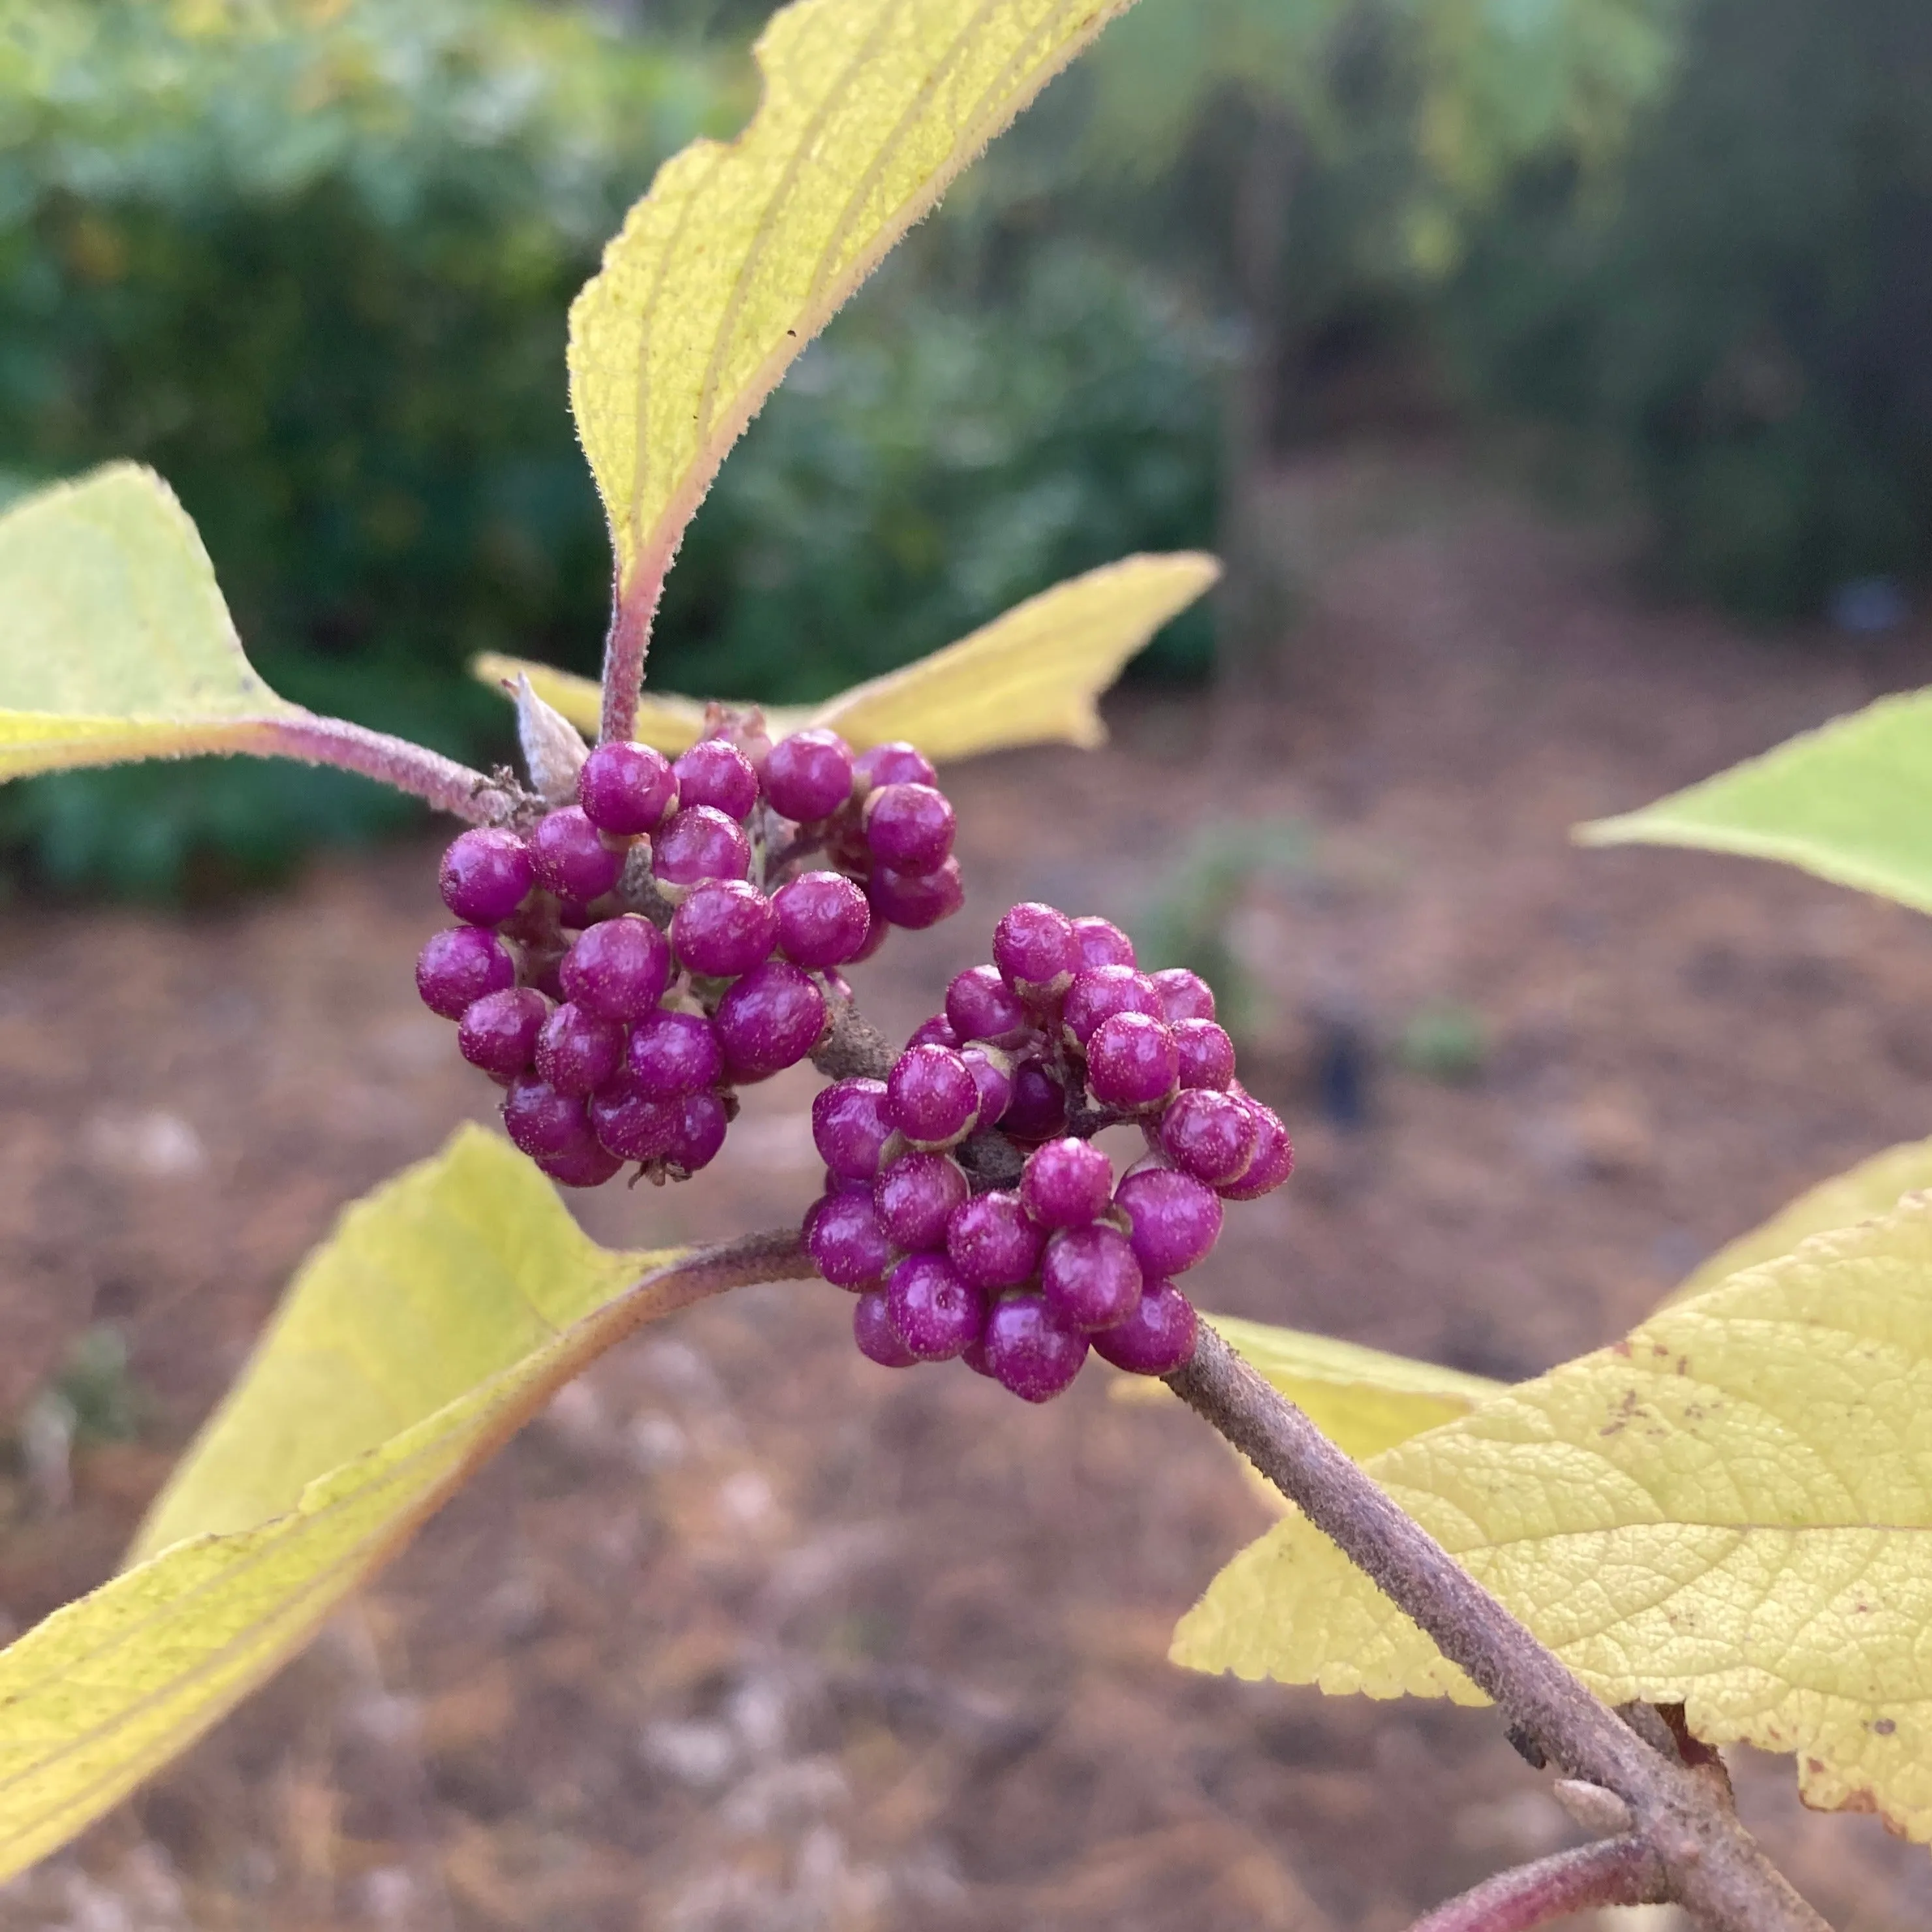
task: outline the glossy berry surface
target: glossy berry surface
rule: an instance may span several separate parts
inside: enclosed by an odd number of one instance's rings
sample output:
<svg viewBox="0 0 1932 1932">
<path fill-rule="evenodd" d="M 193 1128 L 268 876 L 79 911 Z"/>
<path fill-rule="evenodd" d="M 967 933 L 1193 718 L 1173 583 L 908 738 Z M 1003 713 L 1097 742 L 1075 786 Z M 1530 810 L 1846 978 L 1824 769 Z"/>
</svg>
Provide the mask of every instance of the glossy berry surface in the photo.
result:
<svg viewBox="0 0 1932 1932">
<path fill-rule="evenodd" d="M 723 740 L 714 738 L 700 741 L 684 753 L 674 765 L 680 806 L 711 807 L 740 824 L 748 817 L 759 797 L 758 776 L 750 760 L 736 746 Z"/>
<path fill-rule="evenodd" d="M 729 1124 L 729 1111 L 716 1091 L 703 1090 L 688 1094 L 676 1102 L 670 1136 L 664 1158 L 668 1165 L 687 1174 L 699 1171 L 714 1159 L 724 1144 Z"/>
<path fill-rule="evenodd" d="M 996 1190 L 972 1197 L 953 1210 L 946 1228 L 946 1252 L 962 1277 L 977 1287 L 989 1291 L 1022 1286 L 1038 1269 L 1046 1242 L 1045 1232 L 1024 1213 L 1017 1192 Z"/>
<path fill-rule="evenodd" d="M 760 779 L 766 799 L 780 816 L 801 823 L 814 823 L 830 817 L 850 796 L 854 776 L 854 758 L 849 747 L 835 732 L 814 727 L 775 742 L 765 760 Z"/>
<path fill-rule="evenodd" d="M 955 810 L 944 794 L 929 784 L 892 783 L 873 790 L 865 802 L 862 822 L 867 847 L 879 864 L 907 873 L 926 874 L 941 865 L 951 854 L 956 826 Z"/>
<path fill-rule="evenodd" d="M 535 1056 L 538 1034 L 549 1012 L 550 1002 L 533 988 L 508 988 L 489 994 L 471 1003 L 461 1014 L 458 1043 L 462 1058 L 505 1085 L 530 1068 Z"/>
<path fill-rule="evenodd" d="M 881 1222 L 896 1247 L 908 1252 L 943 1247 L 951 1214 L 968 1197 L 968 1184 L 964 1170 L 945 1155 L 912 1151 L 883 1166 L 874 1185 L 874 1201 Z"/>
<path fill-rule="evenodd" d="M 868 788 L 898 782 L 934 785 L 937 775 L 934 766 L 915 746 L 904 741 L 892 741 L 871 747 L 857 757 L 854 763 L 855 778 Z"/>
<path fill-rule="evenodd" d="M 502 1116 L 509 1138 L 524 1152 L 533 1156 L 565 1154 L 590 1143 L 593 1138 L 583 1100 L 561 1094 L 548 1083 L 530 1075 L 514 1082 L 502 1103 Z"/>
<path fill-rule="evenodd" d="M 1006 982 L 996 967 L 982 964 L 958 974 L 948 986 L 946 1016 L 962 1041 L 980 1041 L 1003 1046 L 1016 1045 L 1032 1031 L 1032 1018 L 1025 1001 Z"/>
<path fill-rule="evenodd" d="M 626 1161 L 650 1162 L 662 1158 L 669 1145 L 680 1102 L 675 1099 L 652 1096 L 644 1091 L 633 1079 L 621 1076 L 592 1096 L 587 1106 L 590 1124 L 601 1144 Z"/>
<path fill-rule="evenodd" d="M 1179 1061 L 1177 1048 L 1166 1022 L 1138 1012 L 1121 1012 L 1104 1021 L 1087 1041 L 1088 1083 L 1097 1102 L 1126 1112 L 1137 1112 L 1160 1106 L 1178 1090 Z"/>
<path fill-rule="evenodd" d="M 1184 1088 L 1204 1088 L 1220 1090 L 1226 1088 L 1234 1077 L 1237 1060 L 1232 1040 L 1222 1028 L 1209 1020 L 1186 1019 L 1174 1023 L 1171 1028 L 1178 1055 L 1180 1085 Z"/>
<path fill-rule="evenodd" d="M 882 1287 L 860 1294 L 854 1306 L 853 1323 L 855 1341 L 860 1353 L 879 1366 L 892 1368 L 912 1367 L 919 1359 L 912 1354 L 892 1324 L 886 1291 Z"/>
<path fill-rule="evenodd" d="M 593 1140 L 583 1142 L 558 1155 L 535 1156 L 538 1168 L 559 1184 L 573 1187 L 593 1188 L 602 1185 L 616 1175 L 625 1163 Z"/>
<path fill-rule="evenodd" d="M 1052 1141 L 1035 1149 L 1026 1159 L 1019 1186 L 1019 1198 L 1028 1215 L 1042 1228 L 1052 1229 L 1079 1227 L 1095 1220 L 1108 1206 L 1113 1187 L 1112 1165 L 1106 1154 L 1090 1142 L 1070 1137 Z"/>
<path fill-rule="evenodd" d="M 416 986 L 424 1004 L 442 1017 L 458 1021 L 473 1001 L 512 987 L 517 974 L 511 954 L 494 933 L 466 924 L 434 934 L 420 950 L 416 966 Z"/>
<path fill-rule="evenodd" d="M 854 1077 L 838 1081 L 821 1090 L 814 1098 L 811 1112 L 814 1147 L 831 1174 L 841 1178 L 870 1182 L 877 1177 L 882 1149 L 892 1130 L 886 1115 L 886 1083 L 875 1079 Z"/>
<path fill-rule="evenodd" d="M 1246 1102 L 1258 1130 L 1256 1150 L 1250 1166 L 1238 1182 L 1222 1190 L 1223 1198 L 1238 1202 L 1257 1199 L 1287 1180 L 1293 1168 L 1292 1148 L 1285 1125 L 1273 1110 L 1249 1098 Z"/>
<path fill-rule="evenodd" d="M 1080 960 L 1078 970 L 1108 965 L 1136 966 L 1136 957 L 1132 942 L 1120 928 L 1104 919 L 1088 915 L 1071 921 Z"/>
<path fill-rule="evenodd" d="M 1156 1280 L 1147 1284 L 1135 1310 L 1124 1320 L 1092 1336 L 1094 1351 L 1114 1366 L 1131 1373 L 1156 1376 L 1169 1374 L 1191 1360 L 1196 1345 L 1198 1324 L 1194 1308 L 1185 1294 L 1170 1281 Z"/>
<path fill-rule="evenodd" d="M 1156 1133 L 1160 1149 L 1176 1167 L 1210 1187 L 1225 1187 L 1238 1183 L 1246 1173 L 1257 1149 L 1259 1126 L 1249 1106 L 1232 1095 L 1208 1088 L 1192 1088 L 1180 1092 L 1162 1115 Z"/>
<path fill-rule="evenodd" d="M 807 1248 L 822 1276 L 834 1285 L 856 1291 L 882 1280 L 892 1260 L 892 1249 L 868 1195 L 842 1193 L 826 1197 L 816 1205 L 807 1240 Z"/>
<path fill-rule="evenodd" d="M 476 926 L 490 926 L 512 916 L 535 884 L 535 873 L 530 853 L 523 841 L 511 832 L 497 828 L 475 827 L 460 834 L 446 850 L 439 872 L 439 886 L 443 902 L 454 916 Z"/>
<path fill-rule="evenodd" d="M 894 1268 L 888 1283 L 888 1305 L 892 1326 L 914 1357 L 924 1361 L 940 1361 L 955 1358 L 980 1336 L 987 1322 L 986 1299 L 982 1292 L 963 1279 L 944 1254 L 923 1252 L 908 1256 Z"/>
<path fill-rule="evenodd" d="M 1204 980 L 1189 969 L 1174 967 L 1153 974 L 1150 977 L 1160 1000 L 1163 1017 L 1171 1023 L 1188 1019 L 1211 1021 L 1215 1018 L 1215 997 Z"/>
<path fill-rule="evenodd" d="M 654 1098 L 679 1096 L 710 1087 L 722 1076 L 724 1054 L 712 1023 L 702 1015 L 659 1008 L 637 1023 L 630 1035 L 626 1064 L 640 1091 Z"/>
<path fill-rule="evenodd" d="M 897 1060 L 887 1080 L 886 1116 L 892 1125 L 916 1148 L 936 1148 L 950 1146 L 965 1136 L 977 1120 L 979 1092 L 969 1066 L 957 1052 L 939 1045 L 922 1045 L 910 1048 Z"/>
<path fill-rule="evenodd" d="M 957 860 L 950 857 L 932 872 L 914 875 L 880 866 L 868 881 L 868 894 L 875 914 L 889 924 L 910 930 L 926 930 L 956 912 L 964 903 L 964 890 Z"/>
<path fill-rule="evenodd" d="M 1013 1072 L 1012 1097 L 1000 1123 L 1003 1131 L 1019 1143 L 1039 1142 L 1057 1136 L 1064 1130 L 1068 1114 L 1066 1090 L 1044 1062 L 1037 1058 L 1028 1057 L 1017 1060 Z"/>
<path fill-rule="evenodd" d="M 947 1016 L 942 1014 L 935 1016 L 921 1024 L 908 1039 L 908 1048 L 931 1043 L 956 1048 L 962 1043 Z"/>
<path fill-rule="evenodd" d="M 1102 1330 L 1126 1318 L 1138 1302 L 1143 1285 L 1142 1270 L 1127 1238 L 1111 1226 L 1097 1223 L 1056 1232 L 1046 1245 L 1041 1269 L 1041 1288 L 1049 1306 L 1070 1326 L 1084 1330 Z"/>
<path fill-rule="evenodd" d="M 742 1082 L 763 1078 L 796 1064 L 811 1052 L 824 1028 L 827 1013 L 823 994 L 814 982 L 800 968 L 784 961 L 766 961 L 734 982 L 720 1000 L 714 1019 L 730 1077 Z"/>
<path fill-rule="evenodd" d="M 777 940 L 779 919 L 773 903 L 754 886 L 742 880 L 709 880 L 697 884 L 677 907 L 670 928 L 671 946 L 678 960 L 691 972 L 709 976 L 734 977 L 746 973 L 770 955 Z"/>
<path fill-rule="evenodd" d="M 708 879 L 742 880 L 748 877 L 751 861 L 751 844 L 742 825 L 715 808 L 699 805 L 678 810 L 653 842 L 651 857 L 652 873 L 662 886 L 687 889 Z"/>
<path fill-rule="evenodd" d="M 672 963 L 670 945 L 656 925 L 634 914 L 602 922 L 586 929 L 574 941 L 560 969 L 560 984 L 566 998 L 605 1018 L 626 1022 L 640 1021 L 655 1009 L 668 985 Z"/>
<path fill-rule="evenodd" d="M 578 775 L 578 801 L 590 822 L 601 831 L 624 836 L 654 832 L 678 801 L 679 788 L 669 762 L 654 748 L 640 742 L 620 740 L 602 743 L 590 751 Z"/>
<path fill-rule="evenodd" d="M 1121 1012 L 1134 1012 L 1157 1019 L 1161 1016 L 1159 998 L 1150 980 L 1127 964 L 1114 963 L 1084 969 L 1076 975 L 1066 994 L 1062 1018 L 1064 1037 L 1083 1048 L 1102 1022 Z"/>
<path fill-rule="evenodd" d="M 1148 1280 L 1172 1276 L 1196 1265 L 1211 1251 L 1220 1234 L 1223 1216 L 1220 1199 L 1212 1190 L 1188 1175 L 1164 1167 L 1142 1168 L 1124 1179 L 1114 1198 L 1130 1220 L 1131 1248 Z"/>
<path fill-rule="evenodd" d="M 622 1025 L 568 1001 L 556 1008 L 544 1023 L 536 1045 L 535 1066 L 537 1076 L 561 1093 L 585 1097 L 608 1082 L 618 1070 L 625 1050 L 626 1035 Z"/>
<path fill-rule="evenodd" d="M 1062 1393 L 1076 1378 L 1088 1353 L 1088 1335 L 1065 1322 L 1038 1293 L 1012 1294 L 996 1304 L 988 1314 L 980 1348 L 986 1371 L 1009 1391 L 1032 1403 L 1044 1402 Z"/>
<path fill-rule="evenodd" d="M 865 893 L 854 881 L 836 872 L 820 871 L 806 874 L 782 885 L 772 898 L 776 913 L 776 944 L 786 958 L 802 968 L 820 969 L 852 963 L 863 952 L 871 934 L 872 914 Z"/>
<path fill-rule="evenodd" d="M 584 905 L 612 890 L 621 874 L 624 858 L 623 850 L 606 846 L 598 830 L 580 807 L 573 806 L 548 813 L 539 820 L 531 833 L 529 848 L 537 881 L 563 900 Z"/>
<path fill-rule="evenodd" d="M 1072 921 L 1054 908 L 1037 902 L 1025 902 L 1012 907 L 1000 919 L 995 928 L 992 947 L 995 966 L 1006 981 L 1029 1001 L 1036 1003 L 1064 994 L 1083 962 Z"/>
<path fill-rule="evenodd" d="M 1006 1116 L 1013 1095 L 1013 1064 L 1011 1056 L 1000 1049 L 976 1043 L 961 1048 L 961 1055 L 973 1079 L 978 1098 L 976 1128 L 989 1127 L 1000 1124 Z"/>
</svg>

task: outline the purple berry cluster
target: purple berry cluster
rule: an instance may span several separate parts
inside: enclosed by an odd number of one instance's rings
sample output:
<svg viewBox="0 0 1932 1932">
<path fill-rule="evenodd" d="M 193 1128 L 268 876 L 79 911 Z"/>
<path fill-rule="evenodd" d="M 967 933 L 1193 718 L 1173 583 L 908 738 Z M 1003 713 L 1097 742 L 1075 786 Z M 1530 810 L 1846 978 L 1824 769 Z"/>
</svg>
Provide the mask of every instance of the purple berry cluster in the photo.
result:
<svg viewBox="0 0 1932 1932">
<path fill-rule="evenodd" d="M 588 752 L 578 776 L 576 802 L 549 811 L 523 831 L 482 827 L 462 832 L 446 851 L 439 879 L 443 901 L 460 924 L 433 935 L 418 956 L 416 985 L 432 1011 L 458 1022 L 460 1052 L 507 1090 L 502 1110 L 508 1136 L 550 1177 L 569 1186 L 598 1186 L 633 1162 L 656 1180 L 687 1178 L 716 1156 L 737 1106 L 734 1090 L 807 1058 L 826 1033 L 840 968 L 871 956 L 892 926 L 923 928 L 957 910 L 962 898 L 952 809 L 928 762 L 910 744 L 882 744 L 858 756 L 832 731 L 810 728 L 772 743 L 754 713 L 740 713 L 672 763 L 644 743 L 610 741 Z"/>
<path fill-rule="evenodd" d="M 1158 1376 L 1181 1366 L 1195 1346 L 1195 1311 L 1174 1279 L 1205 1258 L 1220 1236 L 1224 1202 L 1251 1200 L 1281 1184 L 1293 1166 L 1288 1135 L 1278 1115 L 1245 1094 L 1235 1077 L 1235 1054 L 1204 982 L 1184 969 L 1142 974 L 1128 937 L 1108 922 L 1030 903 L 1012 908 L 995 930 L 993 963 L 962 972 L 950 986 L 944 1012 L 916 1029 L 885 1079 L 845 1078 L 822 1090 L 813 1107 L 814 1139 L 828 1170 L 824 1193 L 806 1216 L 806 1243 L 821 1275 L 856 1294 L 854 1333 L 862 1353 L 890 1367 L 958 1358 L 1028 1401 L 1045 1402 L 1071 1384 L 1090 1348 L 1120 1369 Z M 1126 1120 L 1141 1125 L 1150 1151 L 1116 1184 L 1110 1159 L 1088 1136 Z M 986 1186 L 984 1133 L 1008 1154 L 1026 1149 L 1016 1186 Z"/>
</svg>

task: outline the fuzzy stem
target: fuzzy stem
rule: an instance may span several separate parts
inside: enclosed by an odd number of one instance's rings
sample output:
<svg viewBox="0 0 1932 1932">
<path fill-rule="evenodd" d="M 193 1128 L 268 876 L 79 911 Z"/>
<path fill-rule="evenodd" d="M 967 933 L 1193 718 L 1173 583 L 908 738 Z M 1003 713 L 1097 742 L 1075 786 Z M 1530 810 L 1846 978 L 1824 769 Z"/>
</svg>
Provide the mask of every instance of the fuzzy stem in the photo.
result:
<svg viewBox="0 0 1932 1932">
<path fill-rule="evenodd" d="M 294 719 L 276 718 L 263 748 L 272 754 L 350 771 L 424 800 L 434 806 L 474 824 L 502 823 L 513 814 L 519 801 L 512 789 L 466 766 L 411 742 L 342 720 L 311 715 Z"/>
<path fill-rule="evenodd" d="M 1434 1910 L 1414 1924 L 1410 1932 L 1531 1932 L 1556 1918 L 1593 1909 L 1666 1902 L 1672 1896 L 1661 1862 L 1642 1839 L 1624 1836 L 1566 1851 L 1500 1874 Z"/>
<path fill-rule="evenodd" d="M 1584 1687 L 1564 1666 L 1366 1475 L 1203 1322 L 1192 1360 L 1166 1379 L 1171 1388 L 1292 1501 L 1569 1775 L 1606 1786 L 1630 1804 L 1639 1838 L 1662 1863 L 1671 1896 L 1715 1932 L 1829 1932 L 1828 1928 L 1775 1869 L 1736 1819 L 1721 1785 L 1709 1774 L 1666 1760 Z"/>
<path fill-rule="evenodd" d="M 633 734 L 640 696 L 644 670 L 655 616 L 662 594 L 664 574 L 661 569 L 640 579 L 634 577 L 628 584 L 614 580 L 612 618 L 607 636 L 602 675 L 602 701 L 599 742 L 627 740 Z"/>
</svg>

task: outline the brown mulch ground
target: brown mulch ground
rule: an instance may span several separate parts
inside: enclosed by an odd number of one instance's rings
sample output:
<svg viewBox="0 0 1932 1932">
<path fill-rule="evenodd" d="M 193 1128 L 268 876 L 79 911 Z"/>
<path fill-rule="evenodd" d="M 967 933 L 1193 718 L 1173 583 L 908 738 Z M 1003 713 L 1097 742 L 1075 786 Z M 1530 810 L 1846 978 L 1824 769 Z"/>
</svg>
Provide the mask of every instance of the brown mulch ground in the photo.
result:
<svg viewBox="0 0 1932 1932">
<path fill-rule="evenodd" d="M 828 1932 L 1024 1927 L 1051 1932 L 1395 1932 L 1435 1898 L 1571 1834 L 1490 1714 L 1204 1681 L 1163 1662 L 1173 1619 L 1263 1518 L 1222 1449 L 1183 1415 L 1110 1403 L 1102 1370 L 1039 1413 L 956 1370 L 890 1376 L 855 1358 L 842 1295 L 802 1286 L 741 1292 L 629 1344 L 558 1400 L 296 1666 L 80 1846 L 0 1894 L 0 1928 L 557 1928 L 557 1932 Z M 1108 752 L 990 760 L 956 773 L 969 910 L 934 934 L 896 940 L 861 990 L 880 1018 L 909 1027 L 1018 896 L 1139 919 L 1217 824 L 1276 826 L 1227 932 L 1256 992 L 1249 1060 L 1296 1126 L 1301 1169 L 1283 1192 L 1242 1210 L 1196 1284 L 1208 1306 L 1306 1325 L 1505 1376 L 1530 1372 L 1626 1328 L 1696 1260 L 1811 1180 L 1932 1126 L 1932 928 L 1908 914 L 1769 867 L 1687 854 L 1575 850 L 1573 822 L 1639 802 L 1890 687 L 1923 680 L 1932 634 L 1856 647 L 1832 637 L 1762 639 L 1641 602 L 1605 536 L 1554 525 L 1438 460 L 1352 456 L 1284 478 L 1282 517 L 1323 567 L 1270 705 L 1243 712 L 1234 762 L 1202 701 L 1130 695 Z M 290 896 L 188 918 L 14 907 L 0 932 L 2 1406 L 18 1416 L 76 1336 L 108 1324 L 128 1338 L 142 1435 L 25 1471 L 0 1484 L 0 1608 L 20 1628 L 102 1578 L 171 1456 L 236 1369 L 294 1262 L 340 1207 L 490 1100 L 412 996 L 407 962 L 437 912 L 429 847 L 319 868 Z M 584 1211 L 601 1237 L 650 1244 L 793 1219 L 816 1186 L 802 1076 L 754 1095 L 718 1168 L 682 1190 L 604 1191 Z M 1932 1864 L 1870 1821 L 1804 1814 L 1782 1764 L 1743 1764 L 1743 1801 L 1795 1877 L 1845 1932 L 1925 1923 Z M 1475 1078 L 1448 1084 L 1407 1066 L 1429 1014 L 1478 1018 L 1488 1043 Z"/>
</svg>

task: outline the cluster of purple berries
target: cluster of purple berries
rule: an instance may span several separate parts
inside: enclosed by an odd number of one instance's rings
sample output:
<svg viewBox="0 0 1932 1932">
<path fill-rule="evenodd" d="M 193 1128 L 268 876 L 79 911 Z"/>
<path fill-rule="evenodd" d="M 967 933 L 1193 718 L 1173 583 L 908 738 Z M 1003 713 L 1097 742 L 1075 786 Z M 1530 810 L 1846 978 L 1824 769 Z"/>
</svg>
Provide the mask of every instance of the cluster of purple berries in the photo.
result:
<svg viewBox="0 0 1932 1932">
<path fill-rule="evenodd" d="M 459 1023 L 459 1051 L 507 1090 L 502 1109 L 509 1138 L 559 1183 L 593 1187 L 634 1162 L 656 1179 L 686 1178 L 716 1156 L 736 1107 L 735 1088 L 770 1076 L 808 1057 L 826 1033 L 838 968 L 872 956 L 892 926 L 923 928 L 957 910 L 962 898 L 952 811 L 928 761 L 910 744 L 886 743 L 857 756 L 832 731 L 808 728 L 772 744 L 753 714 L 694 745 L 674 764 L 638 742 L 606 742 L 589 753 L 578 776 L 577 803 L 550 811 L 524 832 L 493 827 L 464 831 L 446 851 L 439 879 L 444 903 L 461 923 L 433 935 L 418 956 L 416 985 L 430 1010 Z"/>
<path fill-rule="evenodd" d="M 854 1333 L 862 1353 L 887 1366 L 958 1358 L 1028 1401 L 1044 1402 L 1070 1385 L 1090 1348 L 1121 1370 L 1158 1376 L 1182 1366 L 1195 1346 L 1195 1311 L 1174 1279 L 1205 1258 L 1220 1234 L 1223 1202 L 1251 1200 L 1281 1184 L 1293 1166 L 1288 1136 L 1279 1117 L 1240 1088 L 1231 1038 L 1214 1021 L 1212 991 L 1184 968 L 1142 975 L 1126 935 L 1108 922 L 1030 903 L 1012 908 L 995 930 L 993 963 L 962 973 L 950 986 L 945 1011 L 916 1030 L 885 1080 L 842 1079 L 820 1092 L 812 1111 L 815 1144 L 828 1168 L 825 1191 L 804 1222 L 807 1248 L 825 1279 L 855 1293 Z M 974 1189 L 970 1138 L 988 1129 L 1027 1151 L 1016 1188 Z M 1115 1185 L 1112 1162 L 1086 1136 L 1126 1120 L 1140 1124 L 1150 1150 Z"/>
</svg>

